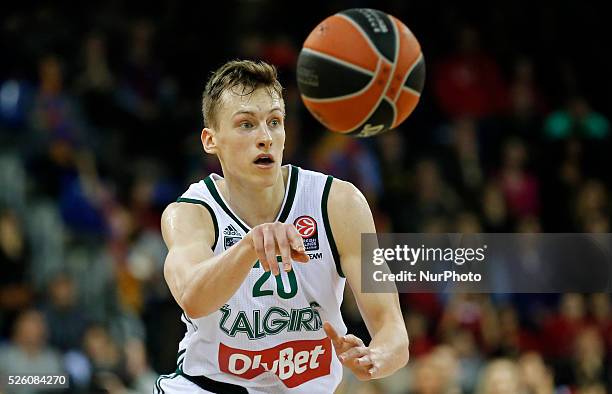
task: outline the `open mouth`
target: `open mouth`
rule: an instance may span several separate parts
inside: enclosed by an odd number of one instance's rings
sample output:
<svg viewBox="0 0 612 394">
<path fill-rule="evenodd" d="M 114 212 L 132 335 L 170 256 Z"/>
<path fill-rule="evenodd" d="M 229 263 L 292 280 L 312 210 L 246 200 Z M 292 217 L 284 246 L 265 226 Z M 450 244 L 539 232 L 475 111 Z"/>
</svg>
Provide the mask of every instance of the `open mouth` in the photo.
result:
<svg viewBox="0 0 612 394">
<path fill-rule="evenodd" d="M 274 161 L 271 156 L 267 155 L 260 155 L 262 156 L 258 156 L 256 160 L 255 159 L 254 164 L 261 165 L 270 165 L 275 162 Z"/>
</svg>

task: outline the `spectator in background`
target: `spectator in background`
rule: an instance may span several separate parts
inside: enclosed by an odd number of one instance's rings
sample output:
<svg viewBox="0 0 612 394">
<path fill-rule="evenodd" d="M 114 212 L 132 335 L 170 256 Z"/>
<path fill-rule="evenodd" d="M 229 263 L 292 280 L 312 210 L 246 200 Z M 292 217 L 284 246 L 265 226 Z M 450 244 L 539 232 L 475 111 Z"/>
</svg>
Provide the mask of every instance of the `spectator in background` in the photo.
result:
<svg viewBox="0 0 612 394">
<path fill-rule="evenodd" d="M 502 307 L 499 313 L 499 326 L 500 330 L 499 343 L 499 351 L 502 356 L 511 358 L 515 358 L 524 353 L 530 351 L 540 351 L 540 345 L 537 336 L 526 329 L 521 323 L 517 312 L 515 308 L 511 306 Z"/>
<path fill-rule="evenodd" d="M 462 118 L 454 121 L 451 128 L 451 133 L 452 143 L 448 158 L 447 171 L 450 175 L 449 179 L 461 196 L 468 204 L 477 200 L 480 195 L 484 180 L 484 176 L 479 149 L 479 144 L 476 126 L 475 122 L 469 118 Z M 477 202 L 471 208 L 475 209 L 478 208 Z"/>
<path fill-rule="evenodd" d="M 385 193 L 382 194 L 381 207 L 386 211 L 390 218 L 393 231 L 398 232 L 408 231 L 409 229 L 407 225 L 405 204 L 409 197 L 410 173 L 407 169 L 406 150 L 406 144 L 405 137 L 402 130 L 396 130 L 380 135 L 376 140 L 378 157 L 380 158 L 381 178 L 383 182 Z"/>
<path fill-rule="evenodd" d="M 518 360 L 518 365 L 521 376 L 521 383 L 526 393 L 533 394 L 551 394 L 555 391 L 554 382 L 554 377 L 551 370 L 544 362 L 540 354 L 536 352 L 525 352 Z"/>
<path fill-rule="evenodd" d="M 51 280 L 48 286 L 47 298 L 43 308 L 44 315 L 48 323 L 50 344 L 63 352 L 79 349 L 88 320 L 86 314 L 79 306 L 75 286 L 73 279 L 66 274 L 61 273 Z"/>
<path fill-rule="evenodd" d="M 91 151 L 73 146 L 72 158 L 74 166 L 68 176 L 62 179 L 61 193 L 59 197 L 59 208 L 64 221 L 74 236 L 99 236 L 107 233 L 107 221 L 104 213 L 106 206 L 110 200 L 110 196 L 105 186 L 99 178 L 96 159 Z"/>
<path fill-rule="evenodd" d="M 22 229 L 19 219 L 14 211 L 0 207 L 0 337 L 8 337 L 9 332 L 19 311 L 25 309 L 32 302 L 34 294 L 30 284 L 29 272 L 31 252 L 29 248 L 29 243 Z"/>
<path fill-rule="evenodd" d="M 519 369 L 513 361 L 506 359 L 498 359 L 489 363 L 485 368 L 481 375 L 476 394 L 516 394 L 522 392 Z"/>
<path fill-rule="evenodd" d="M 546 137 L 553 140 L 560 139 L 564 140 L 573 137 L 577 137 L 585 139 L 590 139 L 601 140 L 609 137 L 610 131 L 610 125 L 608 119 L 599 113 L 593 110 L 585 98 L 580 96 L 574 96 L 569 99 L 565 108 L 556 111 L 550 114 L 545 120 L 544 131 Z"/>
<path fill-rule="evenodd" d="M 310 161 L 317 170 L 328 173 L 332 173 L 337 177 L 354 183 L 363 193 L 371 204 L 379 200 L 379 196 L 382 190 L 382 182 L 380 174 L 380 164 L 377 158 L 367 144 L 361 140 L 351 138 L 335 133 L 328 132 L 322 136 L 321 140 L 312 148 Z"/>
<path fill-rule="evenodd" d="M 412 367 L 413 372 L 412 377 L 410 393 L 413 394 L 445 394 L 446 392 L 445 382 L 441 378 L 442 373 L 434 364 L 431 358 L 426 356 L 414 361 Z"/>
<path fill-rule="evenodd" d="M 383 188 L 379 159 L 367 143 L 357 139 L 351 138 L 336 133 L 328 132 L 321 139 L 311 150 L 310 159 L 313 169 L 326 173 L 332 173 L 337 177 L 354 183 L 364 194 L 370 204 L 372 212 L 378 231 L 390 231 L 390 220 L 384 211 L 380 209 L 380 199 Z"/>
<path fill-rule="evenodd" d="M 453 349 L 446 345 L 439 345 L 429 354 L 421 358 L 414 367 L 414 371 L 411 386 L 411 393 L 418 394 L 456 394 L 461 393 L 460 376 L 459 366 L 457 356 Z"/>
<path fill-rule="evenodd" d="M 542 329 L 540 336 L 544 341 L 545 348 L 544 349 L 546 356 L 566 360 L 571 356 L 573 348 L 573 343 L 567 338 L 576 338 L 578 334 L 586 325 L 586 312 L 584 302 L 584 297 L 580 294 L 573 293 L 563 294 L 560 302 L 558 312 L 551 315 L 543 322 Z"/>
<path fill-rule="evenodd" d="M 433 68 L 433 86 L 439 107 L 448 118 L 472 117 L 478 120 L 503 113 L 508 107 L 507 99 L 508 93 L 499 67 L 494 58 L 481 49 L 477 30 L 471 26 L 462 26 L 455 36 L 458 40 L 455 52 L 444 58 Z"/>
<path fill-rule="evenodd" d="M 91 141 L 92 136 L 88 134 L 89 130 L 87 130 L 79 108 L 75 99 L 64 91 L 64 79 L 62 62 L 56 55 L 47 55 L 40 59 L 38 65 L 39 86 L 35 95 L 34 106 L 31 113 L 30 127 L 37 132 L 31 142 L 36 147 L 44 146 L 51 141 L 60 140 L 70 141 L 74 143 L 81 143 L 85 141 Z"/>
<path fill-rule="evenodd" d="M 609 196 L 605 186 L 600 180 L 594 179 L 590 179 L 583 184 L 578 191 L 575 205 L 574 214 L 575 226 L 579 229 L 584 229 L 587 224 L 601 216 L 606 217 L 609 213 Z"/>
<path fill-rule="evenodd" d="M 416 359 L 429 353 L 435 347 L 435 340 L 430 336 L 428 323 L 424 315 L 416 312 L 409 312 L 404 315 L 405 322 L 407 329 L 410 334 L 410 353 L 412 358 Z"/>
<path fill-rule="evenodd" d="M 585 155 L 583 144 L 578 138 L 569 138 L 564 145 L 563 156 L 561 159 L 561 164 L 559 170 L 559 175 L 563 183 L 570 189 L 575 188 L 583 181 L 584 163 L 584 153 Z"/>
<path fill-rule="evenodd" d="M 462 211 L 457 214 L 455 218 L 454 228 L 454 232 L 465 234 L 474 234 L 482 232 L 482 226 L 480 220 L 476 214 L 472 212 L 468 211 Z"/>
<path fill-rule="evenodd" d="M 509 222 L 506 203 L 503 193 L 498 182 L 492 181 L 488 181 L 482 193 L 482 200 L 481 204 L 483 217 L 484 232 L 504 232 L 509 231 Z"/>
<path fill-rule="evenodd" d="M 455 191 L 447 184 L 442 175 L 438 164 L 433 158 L 424 158 L 417 162 L 411 191 L 412 199 L 404 208 L 411 219 L 409 222 L 415 229 L 422 229 L 428 219 L 439 217 L 447 218 L 452 216 L 456 212 L 459 207 L 459 200 Z"/>
<path fill-rule="evenodd" d="M 607 361 L 605 357 L 605 346 L 598 330 L 594 327 L 588 327 L 581 330 L 575 337 L 571 337 L 574 345 L 572 361 L 571 381 L 578 387 L 595 384 L 602 384 L 607 387 L 610 387 Z"/>
<path fill-rule="evenodd" d="M 470 331 L 473 335 L 479 346 L 484 352 L 494 350 L 499 342 L 499 338 L 500 332 L 494 307 L 489 296 L 480 294 L 462 293 L 457 293 L 451 295 L 446 304 L 446 307 L 442 316 L 439 320 L 438 331 L 438 336 L 441 341 L 448 343 L 451 341 L 454 331 L 464 329 Z"/>
<path fill-rule="evenodd" d="M 19 71 L 13 74 L 14 78 L 8 78 L 4 80 L 0 80 L 0 144 L 9 146 L 16 143 L 19 145 L 22 143 L 20 133 L 27 127 L 28 119 L 30 113 L 34 92 L 31 82 L 21 76 Z"/>
<path fill-rule="evenodd" d="M 612 177 L 607 169 L 612 164 L 609 152 L 611 148 L 610 127 L 609 120 L 601 114 L 593 110 L 585 98 L 580 96 L 574 96 L 569 99 L 565 108 L 552 113 L 545 121 L 544 130 L 544 135 L 549 144 L 553 146 L 561 144 L 566 145 L 578 145 L 578 149 L 571 147 L 574 152 L 570 151 L 564 158 L 564 171 L 572 170 L 571 163 L 576 170 L 573 172 L 583 173 L 588 177 L 597 177 L 610 182 Z M 572 176 L 571 171 L 566 176 Z"/>
<path fill-rule="evenodd" d="M 134 19 L 130 25 L 122 63 L 117 76 L 117 89 L 115 97 L 117 105 L 122 115 L 121 129 L 124 133 L 120 136 L 127 154 L 152 154 L 171 158 L 174 153 L 167 145 L 168 130 L 176 126 L 173 122 L 176 109 L 177 86 L 174 78 L 164 73 L 164 64 L 158 56 L 157 46 L 158 42 L 157 37 L 158 25 L 147 19 Z"/>
<path fill-rule="evenodd" d="M 76 77 L 74 85 L 76 92 L 83 102 L 85 111 L 89 120 L 97 126 L 101 127 L 113 125 L 117 118 L 117 113 L 115 109 L 114 96 L 116 85 L 116 78 L 111 70 L 108 57 L 106 41 L 103 35 L 97 32 L 92 32 L 82 41 L 80 72 Z"/>
<path fill-rule="evenodd" d="M 143 342 L 139 339 L 131 338 L 127 342 L 124 348 L 124 354 L 127 376 L 131 394 L 149 394 L 155 385 L 155 382 L 158 376 L 151 368 L 148 363 L 146 350 Z"/>
<path fill-rule="evenodd" d="M 465 329 L 461 329 L 452 333 L 449 342 L 457 355 L 459 367 L 460 382 L 462 390 L 466 393 L 473 393 L 476 387 L 479 373 L 486 363 L 471 331 Z"/>
<path fill-rule="evenodd" d="M 266 42 L 263 48 L 263 60 L 275 65 L 278 68 L 280 75 L 284 76 L 288 73 L 293 73 L 297 62 L 298 53 L 290 38 L 286 35 L 280 34 L 275 36 L 273 40 Z"/>
<path fill-rule="evenodd" d="M 606 293 L 594 293 L 588 299 L 589 309 L 593 325 L 597 327 L 606 346 L 606 352 L 612 352 L 612 312 L 610 295 Z"/>
<path fill-rule="evenodd" d="M 542 117 L 546 111 L 547 107 L 542 93 L 538 85 L 534 69 L 534 65 L 531 59 L 527 57 L 518 57 L 514 64 L 513 77 L 511 82 L 509 91 L 510 97 L 510 116 L 508 120 L 508 132 L 512 134 L 519 135 L 528 140 L 532 140 L 536 139 L 541 129 Z"/>
<path fill-rule="evenodd" d="M 104 231 L 104 223 L 98 203 L 103 196 L 97 180 L 97 168 L 95 156 L 88 148 L 96 146 L 94 135 L 81 117 L 73 98 L 65 93 L 61 61 L 53 55 L 41 58 L 39 65 L 40 85 L 32 115 L 32 127 L 38 132 L 30 148 L 34 151 L 28 168 L 35 179 L 36 191 L 59 202 L 62 215 L 65 222 L 75 234 L 84 233 L 100 233 Z"/>
<path fill-rule="evenodd" d="M 125 62 L 123 72 L 120 78 L 119 103 L 123 109 L 142 121 L 153 121 L 159 114 L 158 100 L 161 89 L 161 72 L 158 60 L 154 58 L 154 43 L 155 27 L 150 21 L 143 19 L 132 22 L 126 50 Z"/>
<path fill-rule="evenodd" d="M 37 374 L 54 375 L 64 373 L 59 355 L 55 350 L 47 345 L 47 330 L 46 323 L 42 314 L 36 310 L 30 309 L 21 313 L 17 319 L 14 326 L 12 339 L 10 343 L 0 349 L 0 375 L 4 376 L 8 375 L 23 374 L 28 375 Z M 14 392 L 25 393 L 35 392 L 37 390 L 30 387 L 24 387 L 22 392 L 18 387 Z"/>
<path fill-rule="evenodd" d="M 90 376 L 91 376 L 90 388 L 92 391 L 100 389 L 115 381 L 119 383 L 122 376 L 121 359 L 121 354 L 117 344 L 103 325 L 95 324 L 88 327 L 84 335 L 83 342 L 83 350 L 89 361 Z"/>
<path fill-rule="evenodd" d="M 573 137 L 549 146 L 543 154 L 542 167 L 542 173 L 553 175 L 542 178 L 542 200 L 548 202 L 542 208 L 543 219 L 556 231 L 577 231 L 577 224 L 575 218 L 567 214 L 559 215 L 559 212 L 572 213 L 575 209 L 575 203 L 580 186 L 585 181 L 588 158 L 586 158 L 585 143 L 577 138 Z"/>
<path fill-rule="evenodd" d="M 506 142 L 503 148 L 503 159 L 502 166 L 496 176 L 506 201 L 510 214 L 515 220 L 525 216 L 537 216 L 540 210 L 539 189 L 539 182 L 535 175 L 527 170 L 528 152 L 524 142 L 517 138 L 512 138 Z"/>
</svg>

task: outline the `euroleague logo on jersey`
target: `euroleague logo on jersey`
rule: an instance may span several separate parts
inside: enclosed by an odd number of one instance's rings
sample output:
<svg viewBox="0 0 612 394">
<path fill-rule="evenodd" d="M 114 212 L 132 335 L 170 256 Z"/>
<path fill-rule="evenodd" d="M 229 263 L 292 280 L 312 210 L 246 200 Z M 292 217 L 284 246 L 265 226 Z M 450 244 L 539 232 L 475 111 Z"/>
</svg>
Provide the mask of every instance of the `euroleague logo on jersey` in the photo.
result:
<svg viewBox="0 0 612 394">
<path fill-rule="evenodd" d="M 317 228 L 318 228 L 316 220 L 310 216 L 304 215 L 299 217 L 294 221 L 294 225 L 299 233 L 302 237 L 304 242 L 305 250 L 308 251 L 319 250 L 318 233 Z"/>
<path fill-rule="evenodd" d="M 294 224 L 300 235 L 304 238 L 309 238 L 314 235 L 317 231 L 317 224 L 315 220 L 309 216 L 301 216 L 295 220 Z"/>
</svg>

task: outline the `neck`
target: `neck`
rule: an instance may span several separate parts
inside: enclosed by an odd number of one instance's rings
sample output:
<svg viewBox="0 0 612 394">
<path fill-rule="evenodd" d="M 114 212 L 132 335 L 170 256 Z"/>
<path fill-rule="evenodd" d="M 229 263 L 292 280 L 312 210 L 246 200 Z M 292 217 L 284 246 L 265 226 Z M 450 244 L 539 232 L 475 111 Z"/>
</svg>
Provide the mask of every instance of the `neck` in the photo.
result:
<svg viewBox="0 0 612 394">
<path fill-rule="evenodd" d="M 288 179 L 289 167 L 282 167 L 277 180 L 270 187 L 255 187 L 251 184 L 246 184 L 237 180 L 233 180 L 230 175 L 217 183 L 219 190 L 223 197 L 230 207 L 248 226 L 252 228 L 260 224 L 273 222 L 277 218 L 282 206 Z"/>
</svg>

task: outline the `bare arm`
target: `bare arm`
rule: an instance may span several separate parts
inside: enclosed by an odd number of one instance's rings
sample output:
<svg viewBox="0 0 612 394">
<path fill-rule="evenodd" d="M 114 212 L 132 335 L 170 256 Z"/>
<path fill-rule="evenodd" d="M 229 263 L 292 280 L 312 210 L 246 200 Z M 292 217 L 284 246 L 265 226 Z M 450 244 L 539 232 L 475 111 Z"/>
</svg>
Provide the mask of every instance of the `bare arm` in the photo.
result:
<svg viewBox="0 0 612 394">
<path fill-rule="evenodd" d="M 169 251 L 164 264 L 164 276 L 174 298 L 189 317 L 194 318 L 205 316 L 216 311 L 234 295 L 258 258 L 265 270 L 271 270 L 276 275 L 279 271 L 275 255 L 282 255 L 285 269 L 290 269 L 290 260 L 306 262 L 309 258 L 304 252 L 302 240 L 293 226 L 282 223 L 269 223 L 260 225 L 252 229 L 241 241 L 222 253 L 215 256 L 212 249 L 214 241 L 214 225 L 210 213 L 202 206 L 186 203 L 173 203 L 168 206 L 162 216 L 162 234 Z"/>
<path fill-rule="evenodd" d="M 336 349 L 340 348 L 342 353 L 338 352 L 342 363 L 349 367 L 360 379 L 381 378 L 389 375 L 406 364 L 409 357 L 408 346 L 409 342 L 399 303 L 397 293 L 361 293 L 361 233 L 376 233 L 372 214 L 365 198 L 351 183 L 335 180 L 331 187 L 328 205 L 330 223 L 338 249 L 342 269 L 353 292 L 358 305 L 372 338 L 370 344 L 366 347 L 361 340 L 353 335 L 338 336 L 330 325 L 326 324 L 326 330 L 335 341 Z"/>
</svg>

